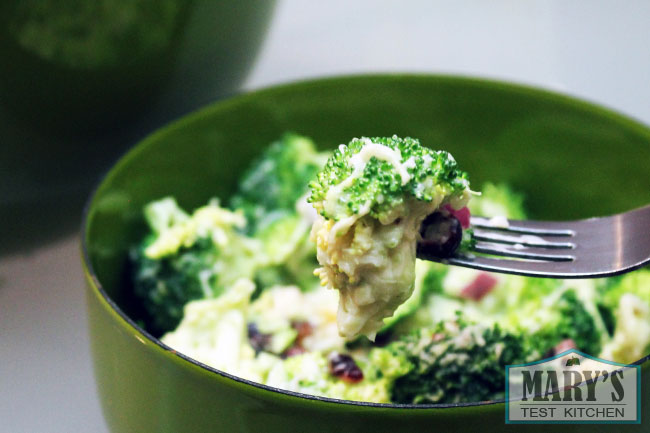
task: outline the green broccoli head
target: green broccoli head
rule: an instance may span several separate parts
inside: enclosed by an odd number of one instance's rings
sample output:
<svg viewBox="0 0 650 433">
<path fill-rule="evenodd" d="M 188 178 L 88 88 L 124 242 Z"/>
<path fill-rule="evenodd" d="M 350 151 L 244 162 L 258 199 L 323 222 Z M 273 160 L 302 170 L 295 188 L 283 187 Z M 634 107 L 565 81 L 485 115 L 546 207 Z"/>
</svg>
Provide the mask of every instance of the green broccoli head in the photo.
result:
<svg viewBox="0 0 650 433">
<path fill-rule="evenodd" d="M 259 291 L 275 285 L 296 285 L 306 292 L 318 286 L 319 279 L 312 272 L 318 264 L 316 257 L 316 246 L 309 238 L 310 223 L 304 216 L 297 213 L 288 213 L 283 216 L 278 216 L 271 221 L 267 221 L 259 227 L 254 236 L 260 241 L 264 252 L 268 259 L 268 265 L 258 270 L 255 279 Z"/>
<path fill-rule="evenodd" d="M 601 296 L 601 300 L 598 304 L 598 309 L 610 337 L 614 334 L 616 326 L 616 321 L 615 312 L 619 305 L 621 297 L 626 294 L 633 294 L 650 307 L 650 290 L 647 289 L 650 287 L 650 270 L 644 269 L 639 270 L 619 276 L 599 280 L 598 289 Z"/>
<path fill-rule="evenodd" d="M 493 217 L 502 216 L 511 219 L 525 219 L 526 215 L 523 204 L 523 195 L 516 193 L 507 184 L 499 184 L 485 183 L 482 187 L 480 196 L 473 197 L 468 206 L 472 214 L 479 215 L 486 217 Z"/>
<path fill-rule="evenodd" d="M 329 154 L 317 152 L 314 143 L 309 139 L 295 134 L 287 133 L 279 140 L 272 143 L 259 158 L 254 161 L 244 174 L 239 184 L 238 190 L 231 200 L 231 207 L 237 209 L 242 208 L 249 223 L 248 231 L 252 233 L 260 226 L 286 214 L 294 212 L 297 200 L 307 192 L 309 182 L 315 178 L 317 173 L 328 158 Z"/>
<path fill-rule="evenodd" d="M 603 305 L 612 310 L 616 309 L 619 303 L 621 296 L 627 293 L 633 294 L 650 306 L 650 270 L 645 269 L 641 269 L 621 276 L 608 279 L 601 289 L 603 293 Z"/>
<path fill-rule="evenodd" d="M 231 208 L 242 209 L 248 221 L 247 233 L 260 241 L 264 252 L 268 258 L 268 264 L 257 271 L 255 278 L 259 290 L 278 284 L 297 284 L 304 289 L 311 289 L 319 281 L 312 275 L 315 264 L 315 245 L 308 240 L 308 236 L 311 223 L 310 216 L 304 214 L 314 210 L 305 201 L 309 182 L 314 178 L 329 156 L 329 152 L 318 152 L 314 144 L 310 139 L 291 133 L 287 133 L 277 141 L 273 142 L 259 158 L 255 160 L 242 176 L 237 193 L 231 198 Z"/>
<path fill-rule="evenodd" d="M 527 343 L 531 351 L 537 351 L 539 358 L 553 353 L 555 347 L 564 340 L 572 340 L 578 350 L 594 356 L 599 356 L 602 344 L 602 334 L 593 315 L 599 312 L 590 313 L 578 297 L 575 290 L 570 289 L 565 291 L 554 306 L 554 314 L 549 315 L 548 321 L 542 324 L 541 329 L 531 335 L 528 339 Z"/>
<path fill-rule="evenodd" d="M 217 297 L 228 287 L 240 278 L 252 278 L 256 270 L 267 262 L 259 240 L 246 237 L 239 232 L 246 222 L 242 214 L 224 209 L 215 201 L 197 209 L 190 215 L 184 212 L 171 197 L 149 203 L 145 208 L 144 213 L 151 232 L 145 239 L 130 252 L 133 293 L 140 302 L 143 311 L 142 320 L 146 329 L 154 335 L 160 335 L 175 328 L 182 318 L 184 305 L 191 300 Z"/>
<path fill-rule="evenodd" d="M 154 335 L 161 335 L 175 328 L 183 317 L 183 307 L 188 301 L 214 296 L 213 290 L 217 278 L 212 267 L 218 254 L 211 240 L 206 238 L 196 239 L 194 244 L 188 248 L 183 247 L 174 254 L 160 259 L 151 259 L 145 253 L 148 241 L 132 249 L 130 253 L 132 268 L 132 277 L 134 294 L 141 302 L 144 312 L 143 320 L 145 328 Z"/>
<path fill-rule="evenodd" d="M 347 146 L 341 145 L 328 160 L 323 170 L 318 173 L 317 179 L 310 183 L 311 193 L 309 200 L 325 219 L 335 220 L 358 213 L 363 209 L 368 209 L 365 213 L 376 219 L 383 220 L 409 198 L 429 203 L 436 197 L 463 194 L 469 185 L 466 173 L 459 170 L 453 157 L 447 151 L 434 151 L 421 145 L 418 139 L 393 137 L 354 138 Z"/>
<path fill-rule="evenodd" d="M 414 366 L 408 373 L 396 379 L 392 387 L 391 401 L 395 403 L 410 404 L 474 402 L 498 399 L 504 396 L 505 366 L 529 361 L 529 355 L 522 337 L 504 332 L 496 325 L 489 327 L 468 322 L 460 316 L 454 321 L 441 322 L 431 329 L 421 329 L 388 346 L 387 349 L 407 359 Z"/>
</svg>

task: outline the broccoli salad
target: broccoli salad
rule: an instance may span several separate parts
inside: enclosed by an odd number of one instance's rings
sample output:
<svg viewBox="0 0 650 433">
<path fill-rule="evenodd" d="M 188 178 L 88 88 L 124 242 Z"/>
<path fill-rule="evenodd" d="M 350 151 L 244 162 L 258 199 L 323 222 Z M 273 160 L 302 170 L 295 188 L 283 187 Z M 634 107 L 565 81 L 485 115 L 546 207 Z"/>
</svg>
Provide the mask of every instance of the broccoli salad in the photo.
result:
<svg viewBox="0 0 650 433">
<path fill-rule="evenodd" d="M 650 271 L 642 269 L 620 277 L 594 280 L 554 280 L 488 273 L 416 259 L 416 242 L 433 241 L 443 256 L 472 242 L 467 225 L 469 212 L 495 218 L 526 218 L 523 196 L 505 185 L 485 184 L 473 195 L 466 176 L 447 152 L 431 150 L 413 138 L 357 138 L 333 152 L 319 152 L 311 139 L 286 133 L 248 167 L 229 201 L 215 199 L 190 212 L 168 196 L 148 204 L 143 211 L 149 232 L 130 252 L 130 273 L 134 296 L 139 304 L 139 324 L 174 350 L 227 373 L 276 388 L 325 397 L 368 402 L 413 404 L 473 402 L 503 398 L 506 365 L 533 361 L 572 348 L 613 361 L 632 363 L 650 352 Z M 421 232 L 423 219 L 437 233 Z"/>
<path fill-rule="evenodd" d="M 312 236 L 317 246 L 317 257 L 321 267 L 316 272 L 324 286 L 338 290 L 340 298 L 337 317 L 339 329 L 342 336 L 349 340 L 364 333 L 372 341 L 383 325 L 383 319 L 392 315 L 397 307 L 412 295 L 415 277 L 416 245 L 421 225 L 426 217 L 446 207 L 456 210 L 465 209 L 469 196 L 469 184 L 464 173 L 459 171 L 452 156 L 445 151 L 435 152 L 411 138 L 402 139 L 395 136 L 389 138 L 364 138 L 352 140 L 347 146 L 341 145 L 334 153 L 311 186 L 312 192 L 309 200 L 319 214 L 313 226 Z"/>
</svg>

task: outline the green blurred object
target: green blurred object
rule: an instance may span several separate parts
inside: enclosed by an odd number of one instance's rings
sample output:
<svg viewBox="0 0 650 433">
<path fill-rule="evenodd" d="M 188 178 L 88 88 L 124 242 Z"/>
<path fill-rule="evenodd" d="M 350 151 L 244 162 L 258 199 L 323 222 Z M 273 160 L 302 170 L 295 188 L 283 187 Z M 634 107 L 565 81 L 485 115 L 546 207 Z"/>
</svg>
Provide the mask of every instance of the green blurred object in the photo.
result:
<svg viewBox="0 0 650 433">
<path fill-rule="evenodd" d="M 100 176 L 121 153 L 145 134 L 166 122 L 199 106 L 233 92 L 246 77 L 267 29 L 275 1 L 145 0 L 9 0 L 0 5 L 0 135 L 0 216 L 11 224 L 7 233 L 21 232 L 21 236 L 12 236 L 10 242 L 21 244 L 36 231 L 39 239 L 52 230 L 46 219 L 57 219 L 59 228 L 70 220 L 76 225 L 83 200 Z M 30 215 L 41 211 L 40 219 Z"/>
<path fill-rule="evenodd" d="M 344 402 L 292 394 L 254 385 L 196 363 L 160 344 L 126 317 L 136 309 L 125 278 L 128 248 L 141 239 L 145 230 L 142 211 L 144 204 L 167 195 L 175 196 L 183 209 L 194 209 L 215 195 L 226 201 L 234 191 L 241 171 L 285 130 L 311 137 L 322 148 L 332 148 L 357 136 L 414 136 L 432 148 L 450 150 L 476 185 L 505 182 L 526 195 L 532 218 L 566 219 L 611 214 L 650 202 L 650 179 L 647 175 L 647 164 L 650 159 L 650 129 L 616 113 L 565 96 L 521 86 L 484 80 L 439 76 L 386 75 L 325 79 L 282 86 L 244 95 L 209 106 L 154 133 L 124 157 L 105 178 L 89 204 L 84 231 L 84 261 L 89 290 L 87 294 L 92 345 L 98 388 L 107 422 L 113 432 L 348 432 L 480 431 L 503 432 L 505 411 L 503 403 L 450 406 L 408 407 Z M 553 431 L 588 432 L 609 431 L 608 425 L 555 425 Z M 650 371 L 645 357 L 642 389 L 650 389 Z M 520 429 L 533 432 L 548 431 L 545 425 L 526 425 Z M 650 414 L 650 398 L 642 398 L 642 413 Z M 627 431 L 643 431 L 643 425 L 629 425 Z"/>
</svg>

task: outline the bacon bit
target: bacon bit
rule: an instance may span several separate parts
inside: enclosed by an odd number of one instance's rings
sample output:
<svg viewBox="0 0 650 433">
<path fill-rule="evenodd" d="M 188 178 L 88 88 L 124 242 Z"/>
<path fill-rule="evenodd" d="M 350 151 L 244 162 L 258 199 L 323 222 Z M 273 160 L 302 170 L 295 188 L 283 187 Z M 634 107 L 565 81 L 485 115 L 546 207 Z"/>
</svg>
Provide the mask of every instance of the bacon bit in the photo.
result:
<svg viewBox="0 0 650 433">
<path fill-rule="evenodd" d="M 293 329 L 297 330 L 297 335 L 294 343 L 281 354 L 281 358 L 286 358 L 294 356 L 299 355 L 306 352 L 306 350 L 303 346 L 303 339 L 312 334 L 313 332 L 313 326 L 307 321 L 292 321 L 291 325 Z"/>
<path fill-rule="evenodd" d="M 300 343 L 302 343 L 302 340 L 313 333 L 313 326 L 307 321 L 292 321 L 291 325 L 297 332 L 297 336 L 296 340 Z"/>
<path fill-rule="evenodd" d="M 445 336 L 445 334 L 443 333 L 434 333 L 431 339 L 432 342 L 438 342 L 444 340 Z"/>
<path fill-rule="evenodd" d="M 564 339 L 554 346 L 553 351 L 554 354 L 558 354 L 562 353 L 571 349 L 576 349 L 577 347 L 573 339 Z"/>
<path fill-rule="evenodd" d="M 287 349 L 282 353 L 281 358 L 285 359 L 291 357 L 299 355 L 304 353 L 307 351 L 301 346 L 297 345 L 293 345 Z"/>
<path fill-rule="evenodd" d="M 357 383 L 363 380 L 363 373 L 351 356 L 334 352 L 329 357 L 329 366 L 330 372 L 333 376 L 338 377 L 344 381 L 350 383 Z"/>
<path fill-rule="evenodd" d="M 470 212 L 468 208 L 464 207 L 458 210 L 454 209 L 450 204 L 445 204 L 444 209 L 446 210 L 460 221 L 462 229 L 466 229 L 470 227 Z"/>
<path fill-rule="evenodd" d="M 467 299 L 471 299 L 475 301 L 479 301 L 493 289 L 498 282 L 497 278 L 487 273 L 479 273 L 475 279 L 461 291 L 460 296 Z"/>
</svg>

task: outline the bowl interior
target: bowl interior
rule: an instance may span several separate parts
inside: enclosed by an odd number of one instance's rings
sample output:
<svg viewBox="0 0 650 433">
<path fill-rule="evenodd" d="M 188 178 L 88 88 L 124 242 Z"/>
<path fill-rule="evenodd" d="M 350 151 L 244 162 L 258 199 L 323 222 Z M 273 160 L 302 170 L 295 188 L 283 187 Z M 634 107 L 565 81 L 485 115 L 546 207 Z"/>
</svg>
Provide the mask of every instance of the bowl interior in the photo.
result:
<svg viewBox="0 0 650 433">
<path fill-rule="evenodd" d="M 102 182 L 89 206 L 85 236 L 90 265 L 103 289 L 127 314 L 138 315 L 129 295 L 129 286 L 125 276 L 127 249 L 140 239 L 144 231 L 142 208 L 145 203 L 168 195 L 175 196 L 183 208 L 193 209 L 215 196 L 227 201 L 242 170 L 266 145 L 286 131 L 293 131 L 312 137 L 321 148 L 332 148 L 357 136 L 399 135 L 416 137 L 429 147 L 449 150 L 468 173 L 475 190 L 485 181 L 506 182 L 527 195 L 526 207 L 535 218 L 566 219 L 608 214 L 650 203 L 650 179 L 647 175 L 647 165 L 650 160 L 650 131 L 642 125 L 604 109 L 557 94 L 503 83 L 456 77 L 391 75 L 338 78 L 287 85 L 245 95 L 212 105 L 178 121 L 150 136 L 124 157 Z"/>
</svg>

